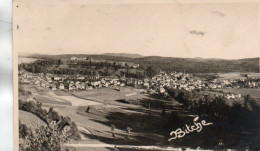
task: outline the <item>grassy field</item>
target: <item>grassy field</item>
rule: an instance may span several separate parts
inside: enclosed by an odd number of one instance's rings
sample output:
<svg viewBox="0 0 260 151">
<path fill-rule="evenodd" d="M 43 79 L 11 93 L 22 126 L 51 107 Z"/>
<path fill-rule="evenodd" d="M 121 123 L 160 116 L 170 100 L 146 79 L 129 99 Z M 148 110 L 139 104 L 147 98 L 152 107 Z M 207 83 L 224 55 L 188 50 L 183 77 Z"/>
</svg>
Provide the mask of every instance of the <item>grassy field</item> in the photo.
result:
<svg viewBox="0 0 260 151">
<path fill-rule="evenodd" d="M 247 74 L 249 76 L 247 77 L 254 78 L 260 78 L 260 73 L 251 73 Z"/>
<path fill-rule="evenodd" d="M 253 77 L 258 77 L 258 78 L 260 77 L 260 73 L 243 73 L 235 72 L 232 72 L 228 73 L 218 73 L 219 79 L 243 79 L 247 78 L 243 76 L 243 74 L 247 74 L 249 76 L 247 77 L 255 78 Z"/>
<path fill-rule="evenodd" d="M 144 95 L 138 93 L 128 92 L 120 92 L 118 91 L 113 88 L 100 88 L 100 89 L 84 91 L 80 91 L 72 92 L 70 93 L 81 98 L 83 98 L 93 100 L 101 103 L 118 105 L 122 105 L 122 103 L 120 103 L 116 100 L 123 100 L 121 99 L 127 100 L 131 99 L 134 100 L 138 100 L 147 99 L 148 97 Z"/>
<path fill-rule="evenodd" d="M 19 120 L 24 124 L 25 124 L 31 128 L 34 129 L 36 128 L 36 124 L 41 125 L 45 125 L 47 124 L 40 119 L 40 118 L 33 114 L 25 111 L 19 110 Z"/>
<path fill-rule="evenodd" d="M 54 93 L 58 96 L 70 96 L 70 94 L 68 92 L 61 90 L 58 89 L 52 92 Z"/>
<path fill-rule="evenodd" d="M 39 103 L 51 104 L 62 105 L 66 105 L 71 106 L 71 103 L 67 101 L 56 101 L 58 100 L 51 97 L 39 95 L 35 95 L 34 97 L 36 101 L 41 102 Z"/>
</svg>

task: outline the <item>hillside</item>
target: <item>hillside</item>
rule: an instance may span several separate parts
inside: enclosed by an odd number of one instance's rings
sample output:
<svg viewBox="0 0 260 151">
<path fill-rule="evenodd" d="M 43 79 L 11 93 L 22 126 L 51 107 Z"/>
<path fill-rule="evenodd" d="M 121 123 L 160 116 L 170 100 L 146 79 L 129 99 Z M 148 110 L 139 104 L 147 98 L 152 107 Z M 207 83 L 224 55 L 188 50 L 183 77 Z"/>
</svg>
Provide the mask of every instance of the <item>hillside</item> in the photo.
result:
<svg viewBox="0 0 260 151">
<path fill-rule="evenodd" d="M 144 57 L 144 56 L 137 54 L 123 53 L 105 53 L 102 55 L 113 56 L 125 57 L 132 58 L 139 58 Z"/>
<path fill-rule="evenodd" d="M 136 58 L 134 61 L 143 65 L 151 65 L 165 71 L 183 71 L 191 73 L 209 73 L 228 72 L 259 72 L 259 58 L 251 58 L 234 60 L 216 59 L 212 59 L 190 58 L 179 58 L 167 57 L 149 56 L 151 57 Z"/>
<path fill-rule="evenodd" d="M 98 55 L 75 54 L 57 55 L 32 55 L 29 57 L 36 58 L 42 58 L 42 59 L 46 58 L 59 59 L 63 58 L 64 59 L 68 59 L 73 56 L 78 57 L 84 57 L 96 59 L 101 59 L 119 62 L 131 62 L 140 64 L 141 67 L 152 66 L 159 69 L 166 71 L 180 71 L 190 73 L 203 73 L 236 72 L 259 72 L 259 58 L 250 58 L 233 60 L 221 59 L 215 59 L 193 58 L 185 58 L 165 57 L 153 56 L 133 58 L 128 55 L 123 56 L 122 54 L 116 54 L 118 55 L 113 54 L 109 55 L 108 54 Z"/>
</svg>

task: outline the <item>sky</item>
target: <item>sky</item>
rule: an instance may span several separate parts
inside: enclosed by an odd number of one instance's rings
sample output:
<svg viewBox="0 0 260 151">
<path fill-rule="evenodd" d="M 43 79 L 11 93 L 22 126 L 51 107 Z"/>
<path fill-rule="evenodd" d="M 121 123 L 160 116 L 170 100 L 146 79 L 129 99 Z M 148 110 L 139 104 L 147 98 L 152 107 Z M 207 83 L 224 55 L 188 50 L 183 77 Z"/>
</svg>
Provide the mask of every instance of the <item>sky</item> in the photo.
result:
<svg viewBox="0 0 260 151">
<path fill-rule="evenodd" d="M 13 29 L 14 27 L 14 49 L 20 53 L 61 54 L 91 54 L 114 53 L 129 53 L 138 54 L 146 56 L 157 56 L 178 57 L 191 58 L 195 57 L 210 58 L 237 59 L 244 58 L 259 57 L 259 4 L 241 2 L 233 3 L 177 3 L 173 1 L 132 1 L 125 0 L 120 2 L 115 0 L 105 1 L 99 0 L 95 2 L 87 0 L 25 0 L 21 1 L 15 1 L 14 6 Z"/>
</svg>

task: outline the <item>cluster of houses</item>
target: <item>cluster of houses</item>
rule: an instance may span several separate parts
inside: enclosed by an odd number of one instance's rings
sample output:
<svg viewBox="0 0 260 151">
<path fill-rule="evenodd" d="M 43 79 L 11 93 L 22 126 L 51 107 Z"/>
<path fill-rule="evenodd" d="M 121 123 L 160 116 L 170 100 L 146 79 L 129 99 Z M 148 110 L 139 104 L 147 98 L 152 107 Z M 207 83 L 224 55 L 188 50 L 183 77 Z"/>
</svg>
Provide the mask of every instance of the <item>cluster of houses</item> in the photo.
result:
<svg viewBox="0 0 260 151">
<path fill-rule="evenodd" d="M 221 92 L 217 92 L 219 93 L 214 93 L 214 95 L 220 97 L 224 97 L 228 99 L 242 98 L 241 97 L 243 96 L 240 94 L 227 93 Z"/>
<path fill-rule="evenodd" d="M 166 90 L 167 87 L 170 88 L 187 90 L 190 91 L 196 89 L 213 89 L 233 86 L 240 80 L 222 80 L 221 82 L 216 80 L 209 82 L 202 81 L 196 77 L 191 74 L 187 74 L 180 72 L 173 72 L 168 74 L 164 72 L 161 72 L 157 75 L 151 78 L 147 78 L 142 80 L 138 79 L 112 76 L 101 77 L 99 76 L 77 76 L 61 75 L 57 76 L 47 73 L 48 74 L 38 73 L 31 73 L 22 71 L 24 72 L 19 74 L 19 82 L 22 83 L 35 85 L 41 87 L 46 87 L 52 90 L 58 90 L 56 89 L 65 90 L 69 90 L 73 91 L 78 90 L 86 90 L 113 86 L 116 90 L 124 92 L 129 92 L 138 91 L 143 93 L 156 94 L 160 94 L 164 96 L 169 96 Z M 241 94 L 235 95 L 236 94 L 227 93 L 222 95 L 228 99 L 235 98 L 241 98 Z M 260 86 L 255 82 L 250 81 L 246 83 L 253 88 Z"/>
<path fill-rule="evenodd" d="M 150 94 L 163 94 L 164 96 L 168 96 L 167 92 L 166 92 L 165 88 L 168 87 L 176 89 L 182 89 L 190 91 L 190 90 L 199 89 L 205 87 L 205 84 L 202 84 L 201 80 L 200 80 L 192 75 L 179 72 L 180 73 L 175 72 L 168 74 L 164 72 L 160 72 L 159 74 L 155 76 L 150 79 L 144 79 L 144 85 L 143 83 L 144 88 L 146 88 Z"/>
<path fill-rule="evenodd" d="M 224 88 L 231 85 L 235 86 L 232 84 L 238 81 L 236 80 L 223 80 L 220 82 L 215 80 L 211 82 L 202 81 L 196 77 L 190 74 L 187 74 L 180 72 L 179 73 L 175 72 L 168 74 L 164 72 L 160 72 L 159 74 L 155 76 L 150 79 L 144 79 L 144 83 L 143 84 L 144 88 L 146 88 L 147 92 L 151 94 L 159 94 L 165 96 L 169 96 L 166 90 L 167 87 L 170 88 L 187 90 L 190 91 L 196 89 L 211 89 Z M 225 93 L 219 93 L 217 94 L 228 99 L 241 98 L 241 94 Z"/>
<path fill-rule="evenodd" d="M 208 87 L 213 89 L 222 88 L 260 88 L 260 82 L 257 82 L 257 79 L 252 80 L 244 79 L 214 79 L 214 80 L 209 83 L 208 82 Z"/>
<path fill-rule="evenodd" d="M 223 95 L 225 96 L 223 97 L 226 97 L 228 99 L 241 98 L 241 94 L 238 94 L 228 93 Z"/>
<path fill-rule="evenodd" d="M 94 77 L 96 76 L 86 78 L 81 76 L 74 77 L 66 76 L 67 75 L 61 76 L 54 76 L 50 74 L 45 75 L 41 73 L 36 74 L 27 72 L 22 74 L 19 77 L 19 81 L 20 83 L 29 84 L 35 85 L 41 87 L 46 87 L 51 89 L 52 90 L 58 90 L 56 89 L 65 90 L 63 89 L 72 90 L 84 90 L 97 88 L 102 87 L 107 87 L 110 85 L 122 86 L 122 87 L 126 85 L 118 80 L 120 79 L 114 77 L 104 78 Z"/>
<path fill-rule="evenodd" d="M 132 86 L 136 88 L 141 88 L 144 82 L 141 80 L 130 78 L 119 78 L 115 76 L 108 76 L 104 77 L 98 76 L 77 76 L 61 75 L 57 76 L 47 73 L 48 74 L 38 73 L 34 73 L 24 72 L 19 74 L 19 82 L 25 84 L 30 84 L 35 85 L 39 87 L 44 87 L 49 88 L 52 90 L 58 90 L 56 89 L 65 90 L 86 90 L 112 86 L 117 90 L 122 91 L 129 91 L 129 90 L 133 91 L 133 89 L 130 89 L 125 86 Z"/>
<path fill-rule="evenodd" d="M 167 74 L 163 72 L 155 76 L 150 79 L 143 79 L 143 80 L 131 78 L 119 78 L 115 76 L 108 76 L 104 77 L 96 76 L 86 76 L 88 77 L 80 76 L 74 76 L 74 77 L 67 75 L 61 75 L 57 76 L 47 73 L 48 74 L 38 73 L 30 73 L 25 71 L 19 74 L 19 81 L 20 83 L 36 85 L 36 86 L 49 88 L 52 90 L 58 90 L 56 89 L 73 91 L 78 90 L 86 90 L 99 88 L 113 86 L 116 90 L 124 92 L 130 92 L 137 91 L 143 93 L 148 93 L 153 94 L 158 93 L 163 94 L 167 96 L 166 92 L 165 87 L 172 87 L 178 89 L 183 89 L 188 90 L 199 89 L 203 87 L 200 80 L 194 79 L 192 75 L 180 73 L 175 73 Z"/>
</svg>

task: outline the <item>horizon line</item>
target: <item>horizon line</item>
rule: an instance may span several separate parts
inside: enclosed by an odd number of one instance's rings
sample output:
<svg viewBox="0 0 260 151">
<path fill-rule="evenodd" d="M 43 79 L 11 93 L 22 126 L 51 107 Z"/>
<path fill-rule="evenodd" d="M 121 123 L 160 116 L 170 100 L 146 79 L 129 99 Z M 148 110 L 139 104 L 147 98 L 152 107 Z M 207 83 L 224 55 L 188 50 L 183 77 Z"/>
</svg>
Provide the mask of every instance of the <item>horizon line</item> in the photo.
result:
<svg viewBox="0 0 260 151">
<path fill-rule="evenodd" d="M 235 60 L 248 59 L 259 58 L 259 62 L 260 61 L 260 57 L 258 56 L 253 57 L 237 58 L 232 58 L 234 59 L 228 58 L 216 58 L 212 57 L 208 58 L 200 57 L 181 57 L 165 56 L 152 55 L 148 56 L 144 55 L 135 53 L 131 53 L 119 52 L 121 53 L 107 52 L 98 54 L 97 52 L 97 54 L 83 53 L 69 53 L 53 54 L 36 53 L 19 52 L 21 53 L 18 52 L 18 57 L 20 57 L 24 56 L 29 57 L 31 55 L 46 55 L 51 56 L 68 55 L 100 55 L 113 56 L 111 55 L 105 55 L 110 53 L 113 54 L 125 54 L 134 55 L 138 55 L 141 57 L 132 57 L 120 56 L 122 57 L 131 58 L 135 59 L 133 58 L 138 58 L 153 57 L 157 57 L 170 58 L 174 58 L 191 59 L 206 59 L 204 60 L 208 59 L 223 60 Z M 118 55 L 117 57 L 119 57 Z"/>
</svg>

